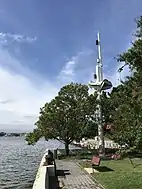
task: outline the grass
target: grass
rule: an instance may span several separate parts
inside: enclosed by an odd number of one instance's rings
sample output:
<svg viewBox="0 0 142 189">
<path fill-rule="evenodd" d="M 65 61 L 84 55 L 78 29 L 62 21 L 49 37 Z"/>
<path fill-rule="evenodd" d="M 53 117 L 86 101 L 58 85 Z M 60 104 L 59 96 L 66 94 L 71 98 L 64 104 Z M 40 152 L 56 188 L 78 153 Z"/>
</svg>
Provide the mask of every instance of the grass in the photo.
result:
<svg viewBox="0 0 142 189">
<path fill-rule="evenodd" d="M 103 171 L 103 169 L 98 173 L 94 173 L 92 176 L 97 180 L 107 189 L 142 189 L 142 159 L 136 159 L 136 158 L 132 160 L 134 164 L 134 168 L 133 166 L 129 160 L 128 158 L 123 160 L 118 160 L 102 161 L 100 167 L 105 168 L 105 167 L 114 170 L 112 171 Z M 84 167 L 90 167 L 92 166 L 88 163 L 83 161 L 81 161 L 81 165 Z"/>
<path fill-rule="evenodd" d="M 99 170 L 101 172 L 97 173 L 94 173 L 92 176 L 107 189 L 142 189 L 142 158 L 133 158 L 132 160 L 132 164 L 128 158 L 121 160 L 117 160 L 101 161 L 101 164 Z M 66 157 L 62 154 L 64 154 L 64 151 L 61 152 L 61 159 L 64 158 L 67 160 L 78 160 L 80 163 L 82 167 L 91 167 L 89 160 L 91 160 L 92 156 L 96 154 L 97 153 L 93 150 L 81 149 L 83 150 L 73 150 L 71 151 L 71 155 L 68 157 Z"/>
</svg>

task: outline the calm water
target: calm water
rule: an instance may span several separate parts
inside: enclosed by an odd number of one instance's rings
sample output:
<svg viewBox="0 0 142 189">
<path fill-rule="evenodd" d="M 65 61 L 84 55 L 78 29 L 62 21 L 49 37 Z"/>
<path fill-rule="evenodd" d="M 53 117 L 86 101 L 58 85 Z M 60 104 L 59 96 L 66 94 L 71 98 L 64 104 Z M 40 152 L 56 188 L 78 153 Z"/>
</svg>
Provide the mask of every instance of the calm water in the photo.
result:
<svg viewBox="0 0 142 189">
<path fill-rule="evenodd" d="M 0 138 L 0 189 L 28 189 L 32 188 L 32 185 L 40 162 L 43 154 L 46 149 L 49 145 L 47 142 L 43 141 L 38 142 L 35 146 L 28 146 L 24 140 L 25 139 L 19 138 L 12 138 L 8 137 L 10 138 Z"/>
<path fill-rule="evenodd" d="M 58 141 L 52 140 L 47 142 L 43 141 L 39 141 L 35 146 L 28 146 L 24 140 L 25 139 L 19 138 L 14 138 L 6 137 L 8 138 L 0 137 L 0 189 L 31 189 L 36 175 L 39 164 L 44 153 L 47 148 L 49 149 L 60 148 L 64 148 L 64 145 Z M 74 146 L 70 146 L 70 148 L 74 148 Z"/>
</svg>

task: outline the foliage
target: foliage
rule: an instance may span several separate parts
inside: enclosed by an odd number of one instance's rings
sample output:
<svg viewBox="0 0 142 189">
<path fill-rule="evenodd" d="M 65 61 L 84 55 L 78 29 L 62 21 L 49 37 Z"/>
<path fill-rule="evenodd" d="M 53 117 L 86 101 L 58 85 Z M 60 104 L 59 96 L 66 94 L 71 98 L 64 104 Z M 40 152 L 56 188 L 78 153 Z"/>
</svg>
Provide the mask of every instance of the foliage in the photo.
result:
<svg viewBox="0 0 142 189">
<path fill-rule="evenodd" d="M 32 133 L 28 134 L 26 140 L 31 144 L 35 142 L 42 136 L 43 136 L 47 139 L 58 139 L 62 141 L 64 141 L 65 145 L 66 153 L 67 156 L 69 153 L 69 144 L 74 140 L 76 140 L 89 135 L 94 134 L 96 133 L 92 132 L 92 128 L 94 128 L 95 123 L 93 115 L 94 115 L 94 111 L 96 106 L 95 102 L 96 98 L 96 95 L 89 95 L 88 90 L 88 86 L 75 83 L 71 83 L 71 84 L 65 86 L 61 88 L 57 96 L 50 102 L 45 104 L 43 108 L 41 108 L 39 118 L 35 125 L 36 125 L 37 129 Z M 89 128 L 91 128 L 91 133 L 89 129 Z M 93 127 L 88 127 L 91 125 Z"/>
<path fill-rule="evenodd" d="M 26 140 L 28 143 L 28 145 L 34 145 L 42 136 L 39 130 L 38 129 L 34 129 L 33 132 L 28 133 L 26 136 Z"/>
<path fill-rule="evenodd" d="M 114 126 L 110 134 L 110 137 L 114 140 L 120 144 L 128 144 L 128 147 L 134 150 L 135 149 L 141 149 L 142 145 L 142 37 L 142 16 L 137 22 L 137 26 L 136 39 L 137 40 L 132 43 L 132 47 L 126 52 L 122 53 L 118 58 L 118 62 L 122 62 L 125 64 L 123 65 L 128 65 L 132 73 L 132 75 L 131 76 L 126 78 L 126 79 L 122 84 L 117 87 L 113 89 L 105 103 L 104 108 L 107 104 L 109 111 L 108 109 L 108 114 L 107 118 L 111 119 L 112 120 L 108 120 L 112 122 Z"/>
</svg>

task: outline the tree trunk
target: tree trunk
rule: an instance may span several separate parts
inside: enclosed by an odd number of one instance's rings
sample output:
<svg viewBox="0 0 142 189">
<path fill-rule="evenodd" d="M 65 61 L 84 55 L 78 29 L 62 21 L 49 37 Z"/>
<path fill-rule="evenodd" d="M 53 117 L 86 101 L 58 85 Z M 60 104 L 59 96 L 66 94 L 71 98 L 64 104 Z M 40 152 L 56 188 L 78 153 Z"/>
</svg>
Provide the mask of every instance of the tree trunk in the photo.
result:
<svg viewBox="0 0 142 189">
<path fill-rule="evenodd" d="M 66 156 L 69 156 L 69 142 L 67 141 L 65 141 L 65 150 Z"/>
</svg>

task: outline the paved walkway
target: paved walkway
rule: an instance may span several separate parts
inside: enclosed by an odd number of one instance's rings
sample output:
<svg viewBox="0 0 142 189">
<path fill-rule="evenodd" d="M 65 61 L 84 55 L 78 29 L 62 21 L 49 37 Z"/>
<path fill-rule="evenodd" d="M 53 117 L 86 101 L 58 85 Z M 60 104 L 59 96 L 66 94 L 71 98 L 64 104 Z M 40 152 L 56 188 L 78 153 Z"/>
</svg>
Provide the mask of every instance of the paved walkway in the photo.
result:
<svg viewBox="0 0 142 189">
<path fill-rule="evenodd" d="M 56 160 L 57 172 L 58 179 L 61 184 L 63 189 L 102 189 L 102 188 L 96 181 L 92 179 L 90 175 L 79 167 L 76 163 L 72 161 L 62 160 Z"/>
</svg>

